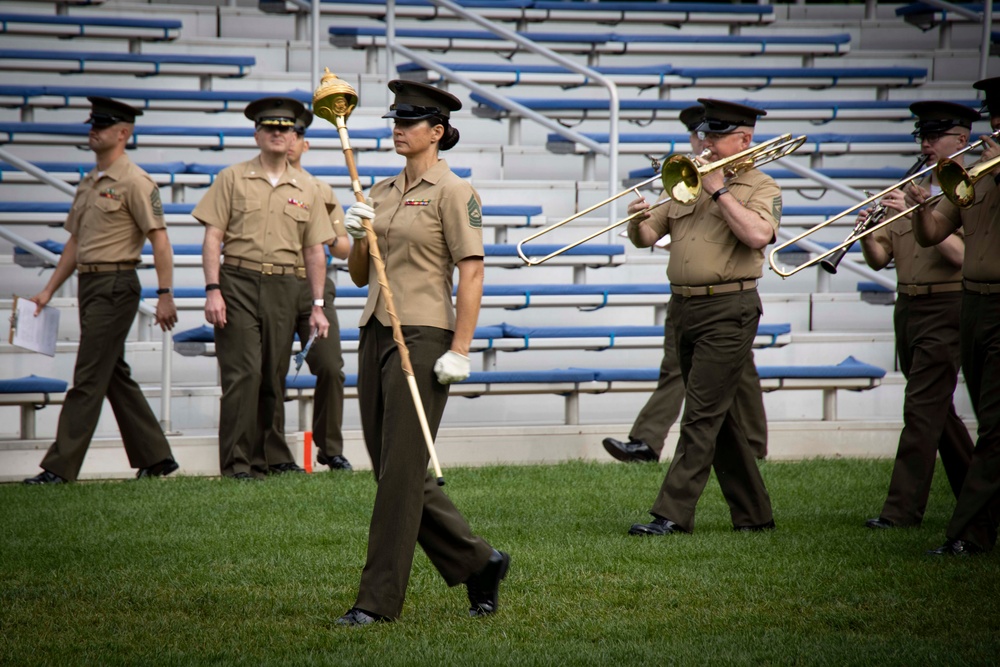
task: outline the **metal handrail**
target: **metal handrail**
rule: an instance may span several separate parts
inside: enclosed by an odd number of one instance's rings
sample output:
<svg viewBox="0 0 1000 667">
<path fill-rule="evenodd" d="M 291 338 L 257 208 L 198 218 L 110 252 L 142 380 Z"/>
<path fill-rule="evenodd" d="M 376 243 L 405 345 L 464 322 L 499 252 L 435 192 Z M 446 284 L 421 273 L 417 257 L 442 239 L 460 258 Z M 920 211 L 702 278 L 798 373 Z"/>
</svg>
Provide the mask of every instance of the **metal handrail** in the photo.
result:
<svg viewBox="0 0 1000 667">
<path fill-rule="evenodd" d="M 609 164 L 608 192 L 610 197 L 616 193 L 618 175 L 619 111 L 620 103 L 617 88 L 613 81 L 593 69 L 579 64 L 509 29 L 468 11 L 450 0 L 429 0 L 432 4 L 446 8 L 457 15 L 478 24 L 494 34 L 514 42 L 533 52 L 587 77 L 606 87 L 609 92 L 609 140 L 606 146 L 566 127 L 455 72 L 396 43 L 394 18 L 395 12 L 395 0 L 387 0 L 386 42 L 388 51 L 400 53 L 424 67 L 438 72 L 448 79 L 456 82 L 478 93 L 492 102 L 531 120 L 575 142 L 583 144 L 596 153 L 608 156 Z M 392 58 L 387 58 L 387 79 L 394 78 Z M 617 220 L 616 207 L 612 204 L 609 211 L 609 221 Z"/>
<path fill-rule="evenodd" d="M 172 367 L 172 333 L 165 330 L 162 334 L 163 340 L 163 352 L 161 362 L 161 372 L 163 391 L 160 398 L 161 406 L 160 426 L 166 434 L 171 432 L 171 389 Z M 67 194 L 74 195 L 76 190 L 67 183 L 48 174 L 31 163 L 11 154 L 4 149 L 0 149 L 0 159 Z M 33 255 L 54 266 L 58 264 L 59 256 L 34 242 L 0 226 L 0 236 Z M 155 308 L 140 301 L 138 310 L 140 314 L 140 338 L 145 339 L 142 326 L 149 326 L 148 319 L 155 316 Z"/>
</svg>

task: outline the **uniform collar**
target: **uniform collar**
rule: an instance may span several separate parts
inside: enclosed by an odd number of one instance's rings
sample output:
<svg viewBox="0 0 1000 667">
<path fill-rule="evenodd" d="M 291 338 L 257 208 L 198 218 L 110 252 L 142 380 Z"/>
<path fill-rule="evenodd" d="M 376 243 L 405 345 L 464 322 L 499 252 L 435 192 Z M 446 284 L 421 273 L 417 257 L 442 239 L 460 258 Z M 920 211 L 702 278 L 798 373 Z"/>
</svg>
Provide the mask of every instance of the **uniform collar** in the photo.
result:
<svg viewBox="0 0 1000 667">
<path fill-rule="evenodd" d="M 432 185 L 434 185 L 450 171 L 450 169 L 445 159 L 440 159 L 437 163 L 427 170 L 421 177 L 420 181 L 425 181 Z M 394 185 L 401 193 L 405 185 L 405 175 L 402 170 L 393 180 Z"/>
<path fill-rule="evenodd" d="M 101 178 L 109 178 L 116 181 L 121 180 L 126 174 L 131 164 L 131 161 L 126 154 L 122 153 L 103 173 Z M 95 181 L 98 180 L 98 170 L 96 166 L 92 172 Z"/>
<path fill-rule="evenodd" d="M 285 184 L 295 187 L 301 190 L 305 189 L 304 184 L 308 182 L 305 173 L 295 169 L 286 160 L 286 167 L 276 187 Z M 248 162 L 246 168 L 243 173 L 243 178 L 257 178 L 262 179 L 270 183 L 270 181 L 258 155 Z"/>
</svg>

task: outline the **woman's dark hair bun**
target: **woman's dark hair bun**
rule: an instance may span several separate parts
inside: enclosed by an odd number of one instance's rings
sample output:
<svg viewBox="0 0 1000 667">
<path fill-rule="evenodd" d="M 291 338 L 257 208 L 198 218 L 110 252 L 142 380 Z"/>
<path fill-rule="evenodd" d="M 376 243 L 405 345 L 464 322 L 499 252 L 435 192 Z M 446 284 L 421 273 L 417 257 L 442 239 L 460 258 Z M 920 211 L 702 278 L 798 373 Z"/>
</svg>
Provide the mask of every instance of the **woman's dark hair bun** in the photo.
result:
<svg viewBox="0 0 1000 667">
<path fill-rule="evenodd" d="M 456 145 L 460 138 L 460 134 L 458 130 L 445 122 L 445 131 L 439 143 L 439 150 L 446 151 L 450 149 Z"/>
</svg>

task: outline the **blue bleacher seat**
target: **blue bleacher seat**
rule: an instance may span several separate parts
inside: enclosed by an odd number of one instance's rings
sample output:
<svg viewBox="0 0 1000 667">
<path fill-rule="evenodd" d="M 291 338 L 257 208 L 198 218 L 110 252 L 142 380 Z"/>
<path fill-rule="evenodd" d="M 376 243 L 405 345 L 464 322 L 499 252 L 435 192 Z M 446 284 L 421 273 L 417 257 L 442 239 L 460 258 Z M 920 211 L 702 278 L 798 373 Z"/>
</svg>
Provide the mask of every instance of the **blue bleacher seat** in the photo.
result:
<svg viewBox="0 0 1000 667">
<path fill-rule="evenodd" d="M 797 152 L 801 154 L 838 154 L 851 153 L 898 154 L 919 152 L 919 147 L 910 134 L 874 133 L 870 134 L 810 133 Z M 681 152 L 686 154 L 690 149 L 690 138 L 688 133 L 675 133 L 626 132 L 618 134 L 619 151 L 624 153 L 643 154 L 655 153 L 665 155 Z M 592 153 L 591 149 L 559 134 L 551 133 L 547 137 L 546 148 L 551 152 L 559 154 L 575 153 L 580 154 Z M 606 144 L 610 140 L 607 132 L 588 132 L 582 134 L 596 142 Z M 754 135 L 754 141 L 758 143 L 772 139 L 779 135 L 763 134 Z"/>
<path fill-rule="evenodd" d="M 586 2 L 531 0 L 459 0 L 458 5 L 474 10 L 486 19 L 506 21 L 535 22 L 551 21 L 614 24 L 629 22 L 651 22 L 668 25 L 699 24 L 747 25 L 772 23 L 775 17 L 773 8 L 768 5 L 741 5 L 704 2 L 621 2 L 614 0 L 599 2 Z M 320 11 L 341 16 L 364 16 L 384 20 L 387 5 L 381 0 L 321 0 Z M 439 16 L 452 17 L 452 13 L 423 0 L 396 0 L 396 18 L 432 19 Z M 304 11 L 303 5 L 282 0 L 257 0 L 261 11 L 279 13 Z"/>
<path fill-rule="evenodd" d="M 0 379 L 0 394 L 58 393 L 65 392 L 68 386 L 66 381 L 57 379 L 38 376 L 33 374 L 25 377 L 6 379 Z"/>
<path fill-rule="evenodd" d="M 180 147 L 195 147 L 221 151 L 239 139 L 244 144 L 251 145 L 254 134 L 254 127 L 163 126 L 136 124 L 129 147 L 162 145 Z M 0 143 L 12 143 L 22 141 L 47 144 L 52 142 L 52 137 L 63 136 L 85 138 L 90 130 L 90 126 L 82 123 L 1 122 L 0 135 L 6 135 L 6 140 Z M 351 129 L 350 134 L 352 141 L 364 140 L 369 143 L 358 143 L 354 145 L 355 150 L 373 149 L 382 150 L 391 147 L 391 130 L 385 127 L 364 129 Z M 332 129 L 310 129 L 308 135 L 311 141 L 326 140 L 339 146 L 340 139 L 338 130 Z M 35 135 L 43 138 L 35 141 Z"/>
<path fill-rule="evenodd" d="M 613 79 L 618 86 L 659 87 L 689 87 L 706 80 L 715 85 L 729 85 L 747 88 L 762 88 L 775 85 L 807 86 L 811 88 L 850 85 L 866 87 L 913 86 L 922 84 L 928 76 L 927 68 L 894 66 L 882 67 L 675 67 L 669 64 L 630 67 L 620 66 L 611 67 L 603 66 L 594 67 L 594 71 Z M 496 85 L 510 85 L 538 83 L 549 85 L 578 86 L 588 83 L 586 77 L 559 65 L 534 65 L 438 62 L 439 66 L 470 76 L 473 80 Z M 397 70 L 402 78 L 433 84 L 442 78 L 440 74 L 414 62 L 398 64 Z"/>
<path fill-rule="evenodd" d="M 768 120 L 807 120 L 816 123 L 827 123 L 838 119 L 853 120 L 894 120 L 905 121 L 914 118 L 908 107 L 917 100 L 830 100 L 820 99 L 798 100 L 767 100 L 733 99 L 732 101 L 762 108 L 768 112 Z M 559 119 L 593 118 L 606 119 L 609 112 L 609 100 L 596 98 L 584 99 L 567 97 L 547 98 L 509 97 L 511 101 L 548 116 Z M 691 100 L 665 100 L 650 98 L 620 99 L 619 118 L 645 124 L 658 119 L 676 120 L 680 111 L 692 104 Z M 475 115 L 488 118 L 500 118 L 517 115 L 477 93 L 471 93 L 470 98 L 478 105 L 472 108 Z M 978 110 L 981 105 L 978 100 L 949 100 Z"/>
<path fill-rule="evenodd" d="M 770 54 L 840 55 L 850 51 L 850 33 L 823 35 L 785 35 L 623 34 L 612 32 L 582 33 L 523 31 L 517 34 L 558 52 L 587 53 L 606 55 L 692 53 L 753 55 Z M 440 52 L 452 50 L 502 50 L 505 54 L 522 47 L 490 31 L 398 28 L 394 36 L 405 46 Z M 329 29 L 330 41 L 335 47 L 350 48 L 385 47 L 385 29 L 381 27 L 332 25 Z"/>
<path fill-rule="evenodd" d="M 45 70 L 39 63 L 46 62 L 64 62 L 66 66 L 51 65 L 50 70 L 65 73 L 79 73 L 104 70 L 97 65 L 105 64 L 132 65 L 131 69 L 125 73 L 141 76 L 188 73 L 199 75 L 211 75 L 229 78 L 245 76 L 255 64 L 255 58 L 248 56 L 204 56 L 175 53 L 154 54 L 81 51 L 65 51 L 0 49 L 0 70 L 31 71 Z"/>
<path fill-rule="evenodd" d="M 82 86 L 39 86 L 20 84 L 0 84 L 0 106 L 10 107 L 36 106 L 50 108 L 72 108 L 89 109 L 90 103 L 86 98 L 93 95 L 123 100 L 138 108 L 145 109 L 196 110 L 213 111 L 235 111 L 242 112 L 246 104 L 265 95 L 260 91 L 229 91 L 133 88 Z M 273 94 L 290 97 L 308 105 L 312 103 L 312 92 L 297 89 Z"/>
<path fill-rule="evenodd" d="M 45 35 L 66 37 L 107 36 L 118 36 L 134 39 L 171 40 L 176 38 L 182 26 L 181 21 L 170 19 L 148 19 L 94 15 L 79 16 L 23 14 L 0 12 L 0 34 L 18 34 Z"/>
</svg>

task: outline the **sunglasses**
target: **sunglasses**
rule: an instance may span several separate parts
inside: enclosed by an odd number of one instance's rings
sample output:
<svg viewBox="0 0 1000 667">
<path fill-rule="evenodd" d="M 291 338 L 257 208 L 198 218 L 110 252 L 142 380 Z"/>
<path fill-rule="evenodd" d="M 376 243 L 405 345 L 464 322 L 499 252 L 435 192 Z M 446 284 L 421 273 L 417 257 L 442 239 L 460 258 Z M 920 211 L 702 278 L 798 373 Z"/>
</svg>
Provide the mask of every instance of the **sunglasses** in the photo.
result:
<svg viewBox="0 0 1000 667">
<path fill-rule="evenodd" d="M 936 143 L 944 137 L 947 136 L 960 136 L 959 134 L 947 132 L 929 132 L 915 136 L 915 140 L 918 144 L 926 141 L 929 143 Z"/>
<path fill-rule="evenodd" d="M 258 124 L 255 128 L 259 131 L 271 131 L 281 133 L 283 134 L 289 132 L 294 131 L 294 127 L 290 125 L 262 124 Z"/>
</svg>

